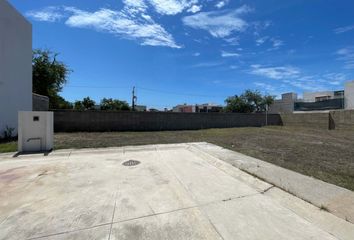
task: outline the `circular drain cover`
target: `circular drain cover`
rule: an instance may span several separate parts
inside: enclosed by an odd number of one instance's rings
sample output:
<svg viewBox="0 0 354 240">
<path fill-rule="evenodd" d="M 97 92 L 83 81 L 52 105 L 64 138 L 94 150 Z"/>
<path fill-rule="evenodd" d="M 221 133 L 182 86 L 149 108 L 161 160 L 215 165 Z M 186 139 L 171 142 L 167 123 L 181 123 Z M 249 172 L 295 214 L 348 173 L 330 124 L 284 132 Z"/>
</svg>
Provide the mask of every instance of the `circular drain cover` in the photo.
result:
<svg viewBox="0 0 354 240">
<path fill-rule="evenodd" d="M 127 166 L 135 166 L 141 163 L 139 162 L 141 161 L 133 160 L 129 160 L 124 162 L 123 161 L 122 165 Z"/>
</svg>

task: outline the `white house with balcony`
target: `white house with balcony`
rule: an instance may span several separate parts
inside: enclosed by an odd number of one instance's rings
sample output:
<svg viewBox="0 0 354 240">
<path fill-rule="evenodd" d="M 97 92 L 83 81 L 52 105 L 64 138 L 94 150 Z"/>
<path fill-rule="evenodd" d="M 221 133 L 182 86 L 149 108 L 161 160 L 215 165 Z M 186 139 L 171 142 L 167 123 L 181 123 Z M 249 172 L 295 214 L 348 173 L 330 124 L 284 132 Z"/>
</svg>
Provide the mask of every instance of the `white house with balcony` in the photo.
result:
<svg viewBox="0 0 354 240">
<path fill-rule="evenodd" d="M 18 111 L 32 111 L 32 25 L 6 0 L 0 0 L 0 137 L 3 136 L 3 132 L 6 127 L 14 128 L 14 134 L 17 134 L 18 116 Z"/>
</svg>

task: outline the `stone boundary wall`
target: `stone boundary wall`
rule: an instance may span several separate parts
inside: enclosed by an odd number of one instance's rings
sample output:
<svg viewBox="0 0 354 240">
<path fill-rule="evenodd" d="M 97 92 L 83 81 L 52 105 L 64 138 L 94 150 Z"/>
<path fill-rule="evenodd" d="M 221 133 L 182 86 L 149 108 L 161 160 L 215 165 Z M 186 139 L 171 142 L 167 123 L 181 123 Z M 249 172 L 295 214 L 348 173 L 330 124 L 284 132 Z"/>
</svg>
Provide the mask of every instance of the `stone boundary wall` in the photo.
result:
<svg viewBox="0 0 354 240">
<path fill-rule="evenodd" d="M 316 112 L 297 113 L 289 114 L 280 114 L 282 123 L 285 126 L 289 126 L 308 127 L 320 129 L 339 130 L 354 130 L 354 110 L 334 110 L 336 111 Z"/>
<path fill-rule="evenodd" d="M 54 132 L 70 132 L 119 131 L 150 131 L 173 130 L 192 130 L 212 128 L 250 127 L 259 127 L 266 125 L 266 118 L 265 114 L 248 114 L 226 113 L 184 113 L 162 112 L 113 112 L 91 111 L 60 111 L 58 110 L 54 112 Z M 279 114 L 268 114 L 268 125 L 282 125 L 281 119 Z"/>
<path fill-rule="evenodd" d="M 354 130 L 354 110 L 342 110 L 340 111 L 330 111 L 330 116 L 329 114 L 330 120 L 331 125 L 332 123 L 332 129 L 345 130 Z"/>
<path fill-rule="evenodd" d="M 283 126 L 284 126 L 307 127 L 319 129 L 330 129 L 329 124 L 329 112 L 325 112 L 321 113 L 316 112 L 316 113 L 307 112 L 305 113 L 296 113 L 284 114 L 280 114 L 282 121 Z"/>
<path fill-rule="evenodd" d="M 54 112 L 54 128 L 55 132 L 77 132 L 130 131 L 153 131 L 176 130 L 193 130 L 214 128 L 251 127 L 260 127 L 266 125 L 266 119 L 265 114 L 249 114 L 227 113 L 185 113 L 163 112 L 117 112 L 87 111 L 72 111 L 58 110 Z M 336 110 L 338 111 L 315 112 L 311 112 L 287 114 L 268 114 L 268 125 L 277 125 L 303 127 L 328 130 L 338 129 L 339 130 L 354 130 L 354 110 Z"/>
</svg>

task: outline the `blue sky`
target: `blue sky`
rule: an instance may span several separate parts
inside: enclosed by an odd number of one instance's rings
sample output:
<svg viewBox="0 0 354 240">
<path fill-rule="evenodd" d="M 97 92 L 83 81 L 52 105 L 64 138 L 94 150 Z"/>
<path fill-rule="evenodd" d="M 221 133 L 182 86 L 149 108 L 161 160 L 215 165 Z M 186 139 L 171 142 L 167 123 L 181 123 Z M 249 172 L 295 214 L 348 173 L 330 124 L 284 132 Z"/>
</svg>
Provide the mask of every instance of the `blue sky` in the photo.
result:
<svg viewBox="0 0 354 240">
<path fill-rule="evenodd" d="M 60 53 L 59 59 L 65 62 L 73 71 L 61 95 L 72 101 L 88 96 L 97 101 L 104 97 L 118 98 L 130 102 L 132 85 L 137 87 L 138 103 L 162 109 L 181 103 L 201 103 L 210 102 L 222 104 L 227 96 L 241 93 L 246 89 L 257 89 L 264 93 L 276 95 L 292 91 L 301 95 L 303 91 L 332 90 L 342 89 L 345 81 L 354 79 L 354 1 L 316 0 L 191 0 L 69 0 L 9 0 L 33 25 L 33 47 L 53 50 Z"/>
</svg>

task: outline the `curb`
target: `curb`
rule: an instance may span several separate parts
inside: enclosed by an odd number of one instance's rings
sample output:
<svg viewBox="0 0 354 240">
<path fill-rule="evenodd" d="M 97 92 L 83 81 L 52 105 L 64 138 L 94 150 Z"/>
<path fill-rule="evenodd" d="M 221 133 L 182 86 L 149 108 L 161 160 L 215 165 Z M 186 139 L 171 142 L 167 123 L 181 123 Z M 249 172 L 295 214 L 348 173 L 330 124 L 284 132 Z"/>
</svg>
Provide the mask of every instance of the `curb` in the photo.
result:
<svg viewBox="0 0 354 240">
<path fill-rule="evenodd" d="M 208 143 L 189 143 L 200 150 L 226 162 L 242 170 L 283 190 L 328 212 L 351 223 L 354 223 L 354 192 L 338 186 L 324 182 L 320 180 L 310 177 L 301 174 L 275 165 L 255 158 Z"/>
</svg>

